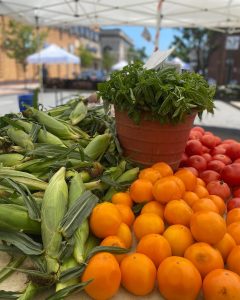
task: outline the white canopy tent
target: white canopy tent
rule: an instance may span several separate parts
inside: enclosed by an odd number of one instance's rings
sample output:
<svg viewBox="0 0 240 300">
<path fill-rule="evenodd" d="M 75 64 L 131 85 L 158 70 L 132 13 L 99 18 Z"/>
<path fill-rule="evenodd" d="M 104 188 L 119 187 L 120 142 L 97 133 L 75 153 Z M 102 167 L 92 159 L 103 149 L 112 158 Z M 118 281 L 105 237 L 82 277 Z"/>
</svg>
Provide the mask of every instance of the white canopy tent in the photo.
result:
<svg viewBox="0 0 240 300">
<path fill-rule="evenodd" d="M 57 64 L 61 63 L 70 64 L 79 64 L 80 62 L 80 58 L 68 52 L 61 48 L 56 45 L 53 44 L 38 52 L 27 57 L 27 63 L 32 64 Z"/>
<path fill-rule="evenodd" d="M 117 63 L 113 65 L 111 69 L 114 71 L 115 70 L 119 70 L 123 69 L 127 64 L 128 66 L 128 62 L 124 60 L 123 60 L 121 61 L 120 61 Z"/>
<path fill-rule="evenodd" d="M 79 25 L 96 27 L 112 25 L 139 25 L 149 27 L 185 27 L 204 27 L 222 31 L 227 28 L 231 28 L 231 32 L 239 31 L 240 25 L 240 0 L 180 0 L 95 0 L 40 0 L 36 1 L 28 0 L 0 0 L 0 14 L 19 19 L 31 24 L 36 24 L 36 21 L 41 26 L 68 26 Z M 157 26 L 157 20 L 160 20 Z"/>
</svg>

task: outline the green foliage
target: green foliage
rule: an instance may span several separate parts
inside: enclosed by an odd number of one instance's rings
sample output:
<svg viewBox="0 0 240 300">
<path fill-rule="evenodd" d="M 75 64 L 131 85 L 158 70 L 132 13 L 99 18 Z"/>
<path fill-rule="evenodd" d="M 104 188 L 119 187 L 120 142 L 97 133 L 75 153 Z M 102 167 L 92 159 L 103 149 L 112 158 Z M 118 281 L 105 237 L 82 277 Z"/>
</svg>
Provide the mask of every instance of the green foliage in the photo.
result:
<svg viewBox="0 0 240 300">
<path fill-rule="evenodd" d="M 7 28 L 4 33 L 3 49 L 4 49 L 9 57 L 15 59 L 22 67 L 25 73 L 27 64 L 26 61 L 27 56 L 31 55 L 41 48 L 45 39 L 47 35 L 47 32 L 41 32 L 37 33 L 32 26 L 21 23 L 14 20 L 10 20 Z"/>
<path fill-rule="evenodd" d="M 146 50 L 146 49 L 147 48 L 143 47 L 139 49 L 135 49 L 134 47 L 130 47 L 128 50 L 127 57 L 128 57 L 128 61 L 129 63 L 133 62 L 138 61 L 144 62 L 147 57 Z"/>
<path fill-rule="evenodd" d="M 212 53 L 217 49 L 217 44 L 214 38 L 216 33 L 210 30 L 203 28 L 183 28 L 185 29 L 179 29 L 180 33 L 181 31 L 181 36 L 174 36 L 174 41 L 172 42 L 172 46 L 177 46 L 173 54 L 181 59 L 186 62 L 190 62 L 190 55 L 194 56 L 194 60 L 195 64 L 194 68 L 195 72 L 201 71 L 203 75 L 205 75 L 205 71 L 208 65 L 209 58 Z"/>
<path fill-rule="evenodd" d="M 113 54 L 109 51 L 105 51 L 104 50 L 103 55 L 102 61 L 103 69 L 109 72 L 116 61 L 116 60 Z"/>
<path fill-rule="evenodd" d="M 209 86 L 201 75 L 187 72 L 180 74 L 173 68 L 165 68 L 158 70 L 148 70 L 143 67 L 142 63 L 137 62 L 124 67 L 122 71 L 117 71 L 112 73 L 109 81 L 102 83 L 98 85 L 98 95 L 103 98 L 107 105 L 114 104 L 117 109 L 128 112 L 129 117 L 138 123 L 142 116 L 142 113 L 147 113 L 148 118 L 154 120 L 158 120 L 162 123 L 177 123 L 182 122 L 187 114 L 198 113 L 200 118 L 203 111 L 206 110 L 212 113 L 214 108 L 213 97 L 215 92 L 215 88 Z"/>
<path fill-rule="evenodd" d="M 79 49 L 79 56 L 81 60 L 81 66 L 85 68 L 88 68 L 92 66 L 93 64 L 94 57 L 92 53 L 87 49 L 81 46 Z"/>
</svg>

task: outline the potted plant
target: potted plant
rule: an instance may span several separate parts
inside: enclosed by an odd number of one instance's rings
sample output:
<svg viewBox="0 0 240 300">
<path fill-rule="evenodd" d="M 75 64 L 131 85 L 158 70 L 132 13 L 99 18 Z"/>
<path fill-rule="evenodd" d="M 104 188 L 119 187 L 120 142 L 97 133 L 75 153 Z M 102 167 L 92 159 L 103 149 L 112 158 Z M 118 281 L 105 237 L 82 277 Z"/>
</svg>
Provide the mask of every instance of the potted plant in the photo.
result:
<svg viewBox="0 0 240 300">
<path fill-rule="evenodd" d="M 168 163 L 175 169 L 178 167 L 183 152 L 196 114 L 201 118 L 202 114 L 204 110 L 213 113 L 214 106 L 213 97 L 215 92 L 215 88 L 210 86 L 201 75 L 188 72 L 180 73 L 174 68 L 164 68 L 157 70 L 149 69 L 145 69 L 142 63 L 136 62 L 125 67 L 121 70 L 112 73 L 109 80 L 98 85 L 98 96 L 102 97 L 107 108 L 113 104 L 115 109 L 115 113 L 117 134 L 125 155 L 134 161 L 146 165 L 150 165 L 158 161 L 164 161 Z"/>
</svg>

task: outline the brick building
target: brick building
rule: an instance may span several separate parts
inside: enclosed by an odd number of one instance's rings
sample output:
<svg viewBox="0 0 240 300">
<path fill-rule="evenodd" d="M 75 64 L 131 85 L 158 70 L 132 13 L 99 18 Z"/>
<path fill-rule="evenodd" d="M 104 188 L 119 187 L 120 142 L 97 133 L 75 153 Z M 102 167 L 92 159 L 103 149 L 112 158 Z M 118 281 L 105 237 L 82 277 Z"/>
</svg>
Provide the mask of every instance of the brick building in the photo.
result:
<svg viewBox="0 0 240 300">
<path fill-rule="evenodd" d="M 79 47 L 82 46 L 91 51 L 94 57 L 94 62 L 93 67 L 97 69 L 101 64 L 101 51 L 99 41 L 99 33 L 94 31 L 87 27 L 74 26 L 68 29 L 58 28 L 43 28 L 39 30 L 47 30 L 48 34 L 45 42 L 45 46 L 54 43 L 71 53 L 76 54 Z M 15 60 L 8 57 L 1 47 L 3 40 L 3 30 L 8 26 L 9 18 L 2 16 L 0 18 L 0 82 L 9 82 L 24 81 L 24 74 L 21 66 L 17 64 Z M 56 77 L 61 78 L 73 78 L 75 73 L 80 73 L 81 70 L 79 65 L 73 65 L 56 64 L 52 65 L 47 65 L 48 76 L 52 78 Z M 38 81 L 38 65 L 28 65 L 26 75 L 26 79 L 29 81 Z"/>
<path fill-rule="evenodd" d="M 240 84 L 240 34 L 236 34 L 232 35 L 220 33 L 216 33 L 214 36 L 214 42 L 217 46 L 216 50 L 212 53 L 209 60 L 208 69 L 208 77 L 215 79 L 218 85 L 232 83 L 236 83 Z"/>
</svg>

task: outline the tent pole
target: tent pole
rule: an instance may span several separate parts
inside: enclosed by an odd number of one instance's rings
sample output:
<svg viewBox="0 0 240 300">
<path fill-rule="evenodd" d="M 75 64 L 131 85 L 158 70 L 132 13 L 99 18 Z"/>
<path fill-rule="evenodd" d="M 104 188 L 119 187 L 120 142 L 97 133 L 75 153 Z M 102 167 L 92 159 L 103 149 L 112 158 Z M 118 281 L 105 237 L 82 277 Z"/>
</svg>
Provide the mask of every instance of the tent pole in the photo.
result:
<svg viewBox="0 0 240 300">
<path fill-rule="evenodd" d="M 157 17 L 156 30 L 155 41 L 154 45 L 155 45 L 154 51 L 156 51 L 160 48 L 159 47 L 160 32 L 162 17 L 163 17 L 161 13 L 162 11 L 162 5 L 164 0 L 159 0 L 157 8 Z"/>
</svg>

